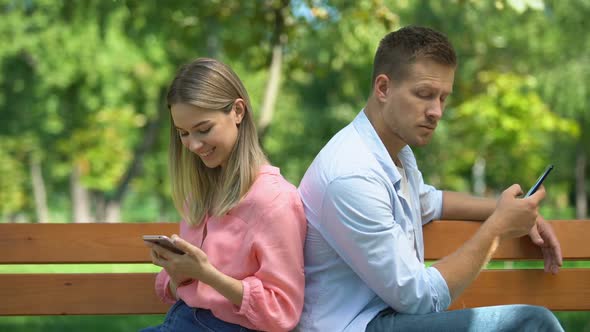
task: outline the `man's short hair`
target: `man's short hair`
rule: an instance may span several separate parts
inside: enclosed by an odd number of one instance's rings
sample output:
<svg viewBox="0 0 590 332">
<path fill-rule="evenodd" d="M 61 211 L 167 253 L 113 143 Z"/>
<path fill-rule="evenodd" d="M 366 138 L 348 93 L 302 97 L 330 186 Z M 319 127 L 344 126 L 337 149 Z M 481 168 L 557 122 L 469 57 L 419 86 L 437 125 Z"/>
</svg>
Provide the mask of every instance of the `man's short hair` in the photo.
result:
<svg viewBox="0 0 590 332">
<path fill-rule="evenodd" d="M 389 78 L 398 82 L 405 79 L 408 73 L 408 66 L 422 59 L 431 59 L 441 64 L 456 67 L 457 63 L 456 55 L 452 45 L 445 35 L 430 28 L 415 26 L 408 26 L 388 34 L 381 40 L 374 59 L 373 66 L 372 84 L 374 84 L 376 77 L 381 74 L 386 74 Z"/>
</svg>

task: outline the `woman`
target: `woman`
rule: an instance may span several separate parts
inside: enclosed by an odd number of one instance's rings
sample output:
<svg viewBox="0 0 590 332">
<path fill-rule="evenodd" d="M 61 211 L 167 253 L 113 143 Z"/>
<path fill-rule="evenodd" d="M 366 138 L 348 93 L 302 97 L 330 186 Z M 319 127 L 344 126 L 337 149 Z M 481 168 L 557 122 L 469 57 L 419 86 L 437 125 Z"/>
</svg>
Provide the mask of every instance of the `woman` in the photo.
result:
<svg viewBox="0 0 590 332">
<path fill-rule="evenodd" d="M 180 236 L 172 235 L 175 245 L 187 254 L 175 254 L 157 245 L 145 242 L 150 247 L 153 263 L 164 268 L 156 278 L 156 293 L 167 303 L 175 303 L 169 311 L 163 324 L 144 331 L 246 331 L 250 330 L 283 331 L 295 328 L 302 310 L 304 289 L 303 250 L 306 228 L 305 215 L 295 187 L 281 176 L 278 169 L 269 164 L 259 144 L 248 95 L 238 76 L 227 65 L 212 59 L 200 58 L 182 67 L 171 84 L 167 97 L 171 118 L 171 129 L 169 159 L 173 199 L 176 207 L 184 219 L 180 224 Z"/>
</svg>

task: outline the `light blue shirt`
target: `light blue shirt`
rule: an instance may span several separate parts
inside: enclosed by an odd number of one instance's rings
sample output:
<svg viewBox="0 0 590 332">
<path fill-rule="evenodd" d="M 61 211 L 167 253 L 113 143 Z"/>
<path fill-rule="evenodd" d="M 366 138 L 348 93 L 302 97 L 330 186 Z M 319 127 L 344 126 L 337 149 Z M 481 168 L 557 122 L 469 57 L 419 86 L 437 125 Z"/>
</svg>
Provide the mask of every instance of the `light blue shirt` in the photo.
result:
<svg viewBox="0 0 590 332">
<path fill-rule="evenodd" d="M 364 331 L 368 323 L 383 309 L 391 307 L 398 312 L 417 314 L 443 311 L 450 305 L 450 295 L 446 282 L 435 267 L 425 268 L 422 226 L 432 220 L 440 218 L 442 209 L 442 192 L 424 183 L 411 149 L 406 145 L 398 155 L 408 178 L 411 200 L 401 197 L 401 176 L 383 144 L 362 110 L 353 122 L 336 134 L 320 152 L 303 177 L 299 189 L 308 222 L 308 230 L 305 246 L 305 273 L 306 279 L 304 308 L 298 328 L 302 331 Z"/>
</svg>

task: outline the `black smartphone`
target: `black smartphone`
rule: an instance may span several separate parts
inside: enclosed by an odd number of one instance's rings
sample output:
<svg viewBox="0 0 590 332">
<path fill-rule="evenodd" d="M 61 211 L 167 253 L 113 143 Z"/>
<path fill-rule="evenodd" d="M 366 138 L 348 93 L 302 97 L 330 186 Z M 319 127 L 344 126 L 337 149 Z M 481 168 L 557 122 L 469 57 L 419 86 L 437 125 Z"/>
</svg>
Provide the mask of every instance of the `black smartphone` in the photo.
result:
<svg viewBox="0 0 590 332">
<path fill-rule="evenodd" d="M 525 195 L 524 198 L 528 197 L 536 192 L 543 182 L 553 168 L 553 164 L 551 164 L 547 166 L 547 167 L 541 175 L 537 180 L 536 182 Z"/>
<path fill-rule="evenodd" d="M 182 250 L 175 246 L 174 242 L 171 239 L 164 235 L 144 235 L 142 240 L 154 243 L 172 252 L 180 255 L 185 254 Z"/>
</svg>

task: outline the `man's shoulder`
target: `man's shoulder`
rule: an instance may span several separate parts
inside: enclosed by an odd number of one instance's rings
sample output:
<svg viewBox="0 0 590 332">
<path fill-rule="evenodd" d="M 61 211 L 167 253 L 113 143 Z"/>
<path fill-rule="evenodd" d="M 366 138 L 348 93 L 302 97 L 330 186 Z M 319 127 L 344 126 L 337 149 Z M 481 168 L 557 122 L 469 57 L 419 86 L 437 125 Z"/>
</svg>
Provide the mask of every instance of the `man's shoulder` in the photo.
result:
<svg viewBox="0 0 590 332">
<path fill-rule="evenodd" d="M 370 185 L 376 183 L 380 183 L 386 186 L 388 181 L 387 175 L 378 162 L 371 151 L 367 147 L 360 138 L 356 139 L 353 137 L 338 137 L 338 134 L 321 151 L 309 167 L 301 181 L 299 187 L 299 193 L 304 200 L 311 198 L 316 201 L 323 196 L 329 188 L 335 185 L 339 188 L 352 187 L 351 190 L 360 190 L 365 185 Z"/>
<path fill-rule="evenodd" d="M 349 130 L 345 131 L 343 130 L 335 135 L 324 147 L 318 154 L 310 166 L 307 173 L 311 172 L 321 174 L 322 178 L 328 182 L 337 178 L 354 174 L 358 174 L 378 171 L 379 165 L 372 153 L 357 134 L 353 131 Z M 355 129 L 348 127 L 344 129 Z"/>
</svg>

